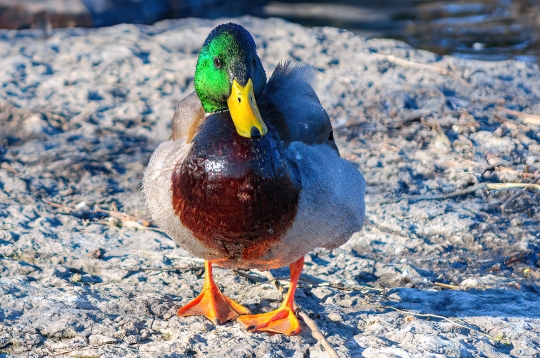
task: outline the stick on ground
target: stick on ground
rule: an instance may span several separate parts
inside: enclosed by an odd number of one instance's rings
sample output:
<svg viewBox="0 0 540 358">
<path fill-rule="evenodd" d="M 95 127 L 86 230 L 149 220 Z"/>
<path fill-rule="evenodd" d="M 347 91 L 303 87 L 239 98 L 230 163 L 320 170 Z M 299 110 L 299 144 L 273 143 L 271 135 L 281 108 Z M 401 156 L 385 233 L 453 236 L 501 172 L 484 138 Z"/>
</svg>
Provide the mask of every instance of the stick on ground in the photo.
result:
<svg viewBox="0 0 540 358">
<path fill-rule="evenodd" d="M 379 204 L 383 204 L 396 202 L 402 200 L 431 200 L 444 199 L 456 196 L 460 196 L 474 192 L 479 189 L 486 188 L 486 183 L 481 183 L 462 190 L 458 190 L 447 194 L 426 195 L 406 196 L 387 199 L 376 200 L 372 201 L 366 201 L 367 205 Z"/>
<path fill-rule="evenodd" d="M 497 109 L 508 114 L 515 116 L 519 118 L 522 118 L 524 123 L 527 124 L 540 125 L 540 116 L 532 114 L 529 114 L 513 110 L 500 106 L 498 106 Z"/>
<path fill-rule="evenodd" d="M 470 87 L 471 85 L 454 71 L 433 65 L 425 64 L 414 62 L 400 58 L 396 57 L 393 55 L 387 55 L 381 54 L 373 53 L 370 55 L 385 59 L 397 65 L 405 67 L 422 69 L 439 73 L 443 75 L 452 77 L 465 87 Z M 456 67 L 452 65 L 454 68 Z"/>
<path fill-rule="evenodd" d="M 540 185 L 536 184 L 540 179 L 540 176 L 536 177 L 530 184 L 512 183 L 503 183 L 496 185 L 497 184 L 490 185 L 489 184 L 487 188 L 497 190 L 507 189 L 518 187 L 524 187 L 524 189 L 515 194 L 503 203 L 500 208 L 503 213 L 506 208 L 509 204 L 520 196 L 527 190 L 531 188 L 535 189 L 540 190 Z"/>
<path fill-rule="evenodd" d="M 312 331 L 312 335 L 324 348 L 331 358 L 339 358 L 339 356 L 333 348 L 319 329 L 317 325 L 306 313 L 302 311 L 300 307 L 295 303 L 295 309 L 296 311 Z M 270 281 L 274 281 L 276 287 L 282 295 L 286 295 L 285 289 L 273 275 L 270 271 L 262 272 L 262 274 Z"/>
</svg>

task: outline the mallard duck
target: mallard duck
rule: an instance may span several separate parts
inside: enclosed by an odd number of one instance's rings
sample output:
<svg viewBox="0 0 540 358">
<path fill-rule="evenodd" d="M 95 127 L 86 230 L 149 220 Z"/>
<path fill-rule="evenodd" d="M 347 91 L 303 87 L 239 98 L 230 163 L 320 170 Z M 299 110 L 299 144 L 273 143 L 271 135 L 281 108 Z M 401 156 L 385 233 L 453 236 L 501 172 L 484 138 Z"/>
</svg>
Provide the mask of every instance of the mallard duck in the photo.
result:
<svg viewBox="0 0 540 358">
<path fill-rule="evenodd" d="M 249 32 L 238 24 L 228 23 L 214 28 L 205 41 L 199 54 L 194 79 L 195 91 L 179 103 L 174 116 L 171 137 L 157 148 L 151 158 L 143 180 L 143 194 L 154 221 L 182 247 L 192 254 L 205 260 L 205 278 L 201 294 L 178 311 L 179 316 L 204 315 L 216 324 L 237 319 L 251 331 L 262 331 L 292 335 L 300 332 L 300 325 L 294 311 L 294 294 L 306 254 L 317 247 L 333 249 L 343 244 L 363 226 L 365 182 L 359 171 L 350 163 L 340 157 L 334 139 L 330 120 L 311 85 L 316 73 L 311 66 L 286 62 L 278 65 L 268 82 L 253 39 Z M 212 276 L 213 263 L 223 267 L 266 270 L 290 265 L 291 285 L 282 305 L 275 311 L 252 315 L 248 309 L 220 292 Z"/>
</svg>

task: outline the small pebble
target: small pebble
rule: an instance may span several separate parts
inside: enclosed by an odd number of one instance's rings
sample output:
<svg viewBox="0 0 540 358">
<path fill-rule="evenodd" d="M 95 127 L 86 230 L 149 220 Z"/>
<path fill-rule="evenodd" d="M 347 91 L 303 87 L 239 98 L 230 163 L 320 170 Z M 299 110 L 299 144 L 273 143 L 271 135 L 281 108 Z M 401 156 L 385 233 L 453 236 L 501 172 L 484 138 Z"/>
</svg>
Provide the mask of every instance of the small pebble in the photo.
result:
<svg viewBox="0 0 540 358">
<path fill-rule="evenodd" d="M 335 322 L 341 321 L 342 318 L 341 315 L 335 312 L 332 312 L 328 314 L 328 319 Z"/>
<path fill-rule="evenodd" d="M 468 278 L 461 282 L 460 286 L 468 288 L 475 288 L 479 286 L 478 280 L 474 278 Z"/>
<path fill-rule="evenodd" d="M 510 225 L 514 227 L 520 226 L 522 225 L 524 221 L 523 218 L 515 218 L 510 221 Z"/>
<path fill-rule="evenodd" d="M 497 263 L 493 265 L 489 270 L 489 271 L 496 272 L 500 271 L 501 269 L 501 264 L 499 263 Z"/>
<path fill-rule="evenodd" d="M 105 250 L 101 248 L 98 248 L 92 251 L 87 254 L 87 257 L 94 259 L 101 259 L 103 256 L 105 252 Z"/>
<path fill-rule="evenodd" d="M 126 342 L 130 345 L 137 344 L 138 342 L 138 337 L 134 335 L 129 335 L 124 338 L 125 343 Z"/>
</svg>

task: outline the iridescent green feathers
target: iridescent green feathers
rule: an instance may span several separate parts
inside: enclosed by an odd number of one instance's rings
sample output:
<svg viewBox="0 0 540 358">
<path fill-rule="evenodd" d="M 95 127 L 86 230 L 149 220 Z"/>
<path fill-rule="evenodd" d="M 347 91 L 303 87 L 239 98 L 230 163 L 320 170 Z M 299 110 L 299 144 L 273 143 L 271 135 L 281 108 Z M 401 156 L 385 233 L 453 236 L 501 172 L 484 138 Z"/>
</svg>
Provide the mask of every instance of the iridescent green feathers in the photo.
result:
<svg viewBox="0 0 540 358">
<path fill-rule="evenodd" d="M 199 54 L 194 81 L 195 89 L 206 113 L 213 113 L 227 108 L 227 99 L 230 94 L 232 82 L 235 78 L 243 87 L 251 77 L 254 86 L 254 93 L 257 98 L 262 92 L 266 83 L 266 74 L 256 51 L 256 45 L 250 33 L 241 26 L 233 23 L 228 23 L 216 27 L 209 35 L 205 41 Z"/>
</svg>

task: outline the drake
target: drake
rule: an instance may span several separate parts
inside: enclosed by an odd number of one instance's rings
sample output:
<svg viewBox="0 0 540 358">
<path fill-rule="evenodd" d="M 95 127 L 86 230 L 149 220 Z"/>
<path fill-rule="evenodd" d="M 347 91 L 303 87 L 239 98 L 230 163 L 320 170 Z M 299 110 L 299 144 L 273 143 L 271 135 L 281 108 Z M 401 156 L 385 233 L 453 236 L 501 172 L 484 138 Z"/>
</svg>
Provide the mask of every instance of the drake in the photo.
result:
<svg viewBox="0 0 540 358">
<path fill-rule="evenodd" d="M 237 319 L 250 330 L 293 335 L 301 330 L 294 312 L 294 294 L 304 261 L 304 255 L 318 247 L 333 249 L 343 244 L 363 226 L 365 182 L 361 174 L 352 164 L 341 158 L 334 140 L 330 121 L 311 85 L 316 73 L 311 67 L 287 62 L 278 65 L 268 82 L 252 36 L 240 24 L 228 23 L 216 27 L 206 39 L 199 54 L 194 79 L 195 91 L 179 103 L 174 116 L 171 137 L 154 151 L 143 179 L 143 192 L 147 206 L 155 222 L 181 246 L 192 254 L 205 260 L 205 277 L 202 293 L 177 312 L 179 316 L 204 315 L 216 324 Z M 252 315 L 248 309 L 221 293 L 212 276 L 212 264 L 233 268 L 254 268 L 265 270 L 290 265 L 291 285 L 282 305 L 275 311 Z"/>
</svg>

